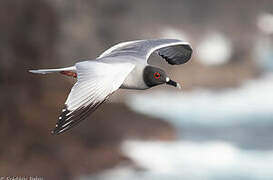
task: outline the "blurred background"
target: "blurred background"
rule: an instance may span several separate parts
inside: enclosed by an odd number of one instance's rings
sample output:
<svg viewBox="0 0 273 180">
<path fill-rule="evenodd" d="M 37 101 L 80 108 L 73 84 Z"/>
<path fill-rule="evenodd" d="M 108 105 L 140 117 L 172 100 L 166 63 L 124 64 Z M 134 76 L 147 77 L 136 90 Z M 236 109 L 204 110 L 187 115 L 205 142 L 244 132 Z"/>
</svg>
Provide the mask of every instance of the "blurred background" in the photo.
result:
<svg viewBox="0 0 273 180">
<path fill-rule="evenodd" d="M 266 180 L 273 179 L 273 23 L 273 1 L 269 0 L 233 0 L 225 1 L 169 0 L 132 1 L 118 0 L 114 1 L 100 0 L 89 1 L 85 0 L 72 1 L 58 0 L 0 0 L 0 97 L 1 101 L 0 110 L 0 176 L 36 176 L 55 180 L 126 180 L 130 179 L 147 180 L 174 180 L 178 179 L 201 180 L 231 179 L 236 180 Z M 53 136 L 49 133 L 54 127 L 64 102 L 75 80 L 58 74 L 42 75 L 34 75 L 26 72 L 30 69 L 51 68 L 70 66 L 81 60 L 94 59 L 106 49 L 119 42 L 131 40 L 152 38 L 176 38 L 191 42 L 194 50 L 192 60 L 182 66 L 170 66 L 158 56 L 154 55 L 150 58 L 151 64 L 159 66 L 166 70 L 172 78 L 182 84 L 182 90 L 164 86 L 156 87 L 146 91 L 131 91 L 119 90 L 87 120 L 63 135 Z"/>
</svg>

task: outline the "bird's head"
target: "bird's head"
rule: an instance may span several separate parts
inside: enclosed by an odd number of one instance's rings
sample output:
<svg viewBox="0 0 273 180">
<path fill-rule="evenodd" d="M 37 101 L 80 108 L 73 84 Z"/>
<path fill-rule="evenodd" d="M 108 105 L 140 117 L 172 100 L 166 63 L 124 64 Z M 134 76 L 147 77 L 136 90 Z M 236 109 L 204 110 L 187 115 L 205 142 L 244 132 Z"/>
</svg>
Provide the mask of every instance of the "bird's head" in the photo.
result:
<svg viewBox="0 0 273 180">
<path fill-rule="evenodd" d="M 181 88 L 180 84 L 170 79 L 167 75 L 165 71 L 157 67 L 151 66 L 146 66 L 144 69 L 143 73 L 143 77 L 145 84 L 149 87 L 157 86 L 158 85 L 163 84 L 167 83 L 166 84 L 179 88 Z"/>
</svg>

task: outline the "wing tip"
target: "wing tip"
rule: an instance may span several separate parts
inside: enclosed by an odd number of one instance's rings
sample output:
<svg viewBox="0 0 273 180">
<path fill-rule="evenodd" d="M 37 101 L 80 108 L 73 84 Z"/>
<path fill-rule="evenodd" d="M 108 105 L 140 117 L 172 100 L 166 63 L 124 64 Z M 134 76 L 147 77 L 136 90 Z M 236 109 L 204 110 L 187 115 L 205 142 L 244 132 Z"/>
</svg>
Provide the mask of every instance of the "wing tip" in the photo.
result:
<svg viewBox="0 0 273 180">
<path fill-rule="evenodd" d="M 53 128 L 55 129 L 51 130 L 51 134 L 54 135 L 59 135 L 65 132 L 65 130 L 63 129 Z"/>
<path fill-rule="evenodd" d="M 56 127 L 52 130 L 51 131 L 52 136 L 53 135 L 57 135 L 61 134 L 62 130 L 61 132 L 62 129 L 59 128 L 58 122 L 57 121 Z"/>
<path fill-rule="evenodd" d="M 51 129 L 51 134 L 54 135 L 59 135 L 60 133 L 59 134 L 56 128 L 52 130 Z"/>
<path fill-rule="evenodd" d="M 191 58 L 192 56 L 193 51 L 191 46 L 189 45 L 191 44 L 182 44 L 182 45 L 184 49 L 184 51 L 182 55 L 175 57 L 171 58 L 173 57 L 168 57 L 168 53 L 166 56 L 163 51 L 163 53 L 162 53 L 159 51 L 157 52 L 159 56 L 160 56 L 168 62 L 168 64 L 173 65 L 179 65 L 187 63 Z"/>
<path fill-rule="evenodd" d="M 69 113 L 71 112 L 68 110 L 66 105 L 65 104 L 64 108 L 63 108 L 58 120 L 56 124 L 56 126 L 52 131 L 51 129 L 51 134 L 54 135 L 58 135 L 66 131 L 67 130 L 66 128 L 62 128 L 62 124 L 65 116 Z"/>
<path fill-rule="evenodd" d="M 52 130 L 51 131 L 52 136 L 53 135 L 57 135 L 61 134 L 65 132 L 69 129 L 69 126 L 64 128 L 59 128 L 58 123 L 57 123 L 55 128 Z"/>
</svg>

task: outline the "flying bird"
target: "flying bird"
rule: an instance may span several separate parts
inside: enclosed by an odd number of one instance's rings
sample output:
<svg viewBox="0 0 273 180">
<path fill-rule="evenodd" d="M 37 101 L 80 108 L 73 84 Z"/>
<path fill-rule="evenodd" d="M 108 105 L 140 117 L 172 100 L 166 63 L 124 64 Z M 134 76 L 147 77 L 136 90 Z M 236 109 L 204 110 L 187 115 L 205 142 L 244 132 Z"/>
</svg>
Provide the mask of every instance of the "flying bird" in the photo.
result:
<svg viewBox="0 0 273 180">
<path fill-rule="evenodd" d="M 77 81 L 72 88 L 70 94 L 69 94 L 52 134 L 59 134 L 64 132 L 76 125 L 97 109 L 110 95 L 120 88 L 123 89 L 131 89 L 144 90 L 158 85 L 165 84 L 180 88 L 179 84 L 168 77 L 165 71 L 157 67 L 148 64 L 147 62 L 150 55 L 154 52 L 166 60 L 169 64 L 174 65 L 184 64 L 190 60 L 192 53 L 192 49 L 190 43 L 175 39 L 153 39 L 149 40 L 139 40 L 120 43 L 108 49 L 95 59 L 78 62 L 74 66 L 56 69 L 50 69 L 30 70 L 29 72 L 33 73 L 44 74 L 57 72 L 65 75 L 75 77 Z"/>
</svg>

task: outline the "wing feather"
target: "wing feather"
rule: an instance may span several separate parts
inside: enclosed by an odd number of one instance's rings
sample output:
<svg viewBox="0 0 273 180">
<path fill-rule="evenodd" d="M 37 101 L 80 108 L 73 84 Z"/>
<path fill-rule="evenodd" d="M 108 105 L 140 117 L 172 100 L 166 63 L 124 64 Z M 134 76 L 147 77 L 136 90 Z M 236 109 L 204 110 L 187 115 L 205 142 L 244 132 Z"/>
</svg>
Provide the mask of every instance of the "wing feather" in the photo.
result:
<svg viewBox="0 0 273 180">
<path fill-rule="evenodd" d="M 70 93 L 65 103 L 65 107 L 63 109 L 55 128 L 52 132 L 54 134 L 59 134 L 64 132 L 76 125 L 97 109 L 111 94 L 119 88 L 127 76 L 132 70 L 134 67 L 134 65 L 129 63 L 121 63 L 109 64 L 96 61 L 84 61 L 76 64 L 76 68 L 78 76 L 78 80 L 72 88 Z"/>
<path fill-rule="evenodd" d="M 123 56 L 133 56 L 139 59 L 143 60 L 148 61 L 150 55 L 154 52 L 156 52 L 168 62 L 169 64 L 174 65 L 183 64 L 190 60 L 192 53 L 192 49 L 189 43 L 187 42 L 175 39 L 153 39 L 151 40 L 143 40 L 131 41 L 117 44 L 104 52 L 98 58 L 110 57 Z"/>
</svg>

